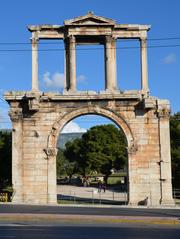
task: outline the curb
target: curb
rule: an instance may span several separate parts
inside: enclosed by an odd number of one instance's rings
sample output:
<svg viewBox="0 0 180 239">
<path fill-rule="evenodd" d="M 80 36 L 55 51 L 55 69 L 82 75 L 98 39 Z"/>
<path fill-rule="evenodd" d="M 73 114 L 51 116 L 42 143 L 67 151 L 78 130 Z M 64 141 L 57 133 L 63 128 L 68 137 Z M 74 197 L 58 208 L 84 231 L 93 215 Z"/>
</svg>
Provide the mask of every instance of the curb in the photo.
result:
<svg viewBox="0 0 180 239">
<path fill-rule="evenodd" d="M 24 203 L 16 204 L 18 203 L 9 202 L 3 203 L 5 202 L 0 202 L 0 205 L 4 205 L 21 206 L 35 206 L 42 207 L 40 206 L 57 207 L 74 207 L 97 208 L 117 208 L 138 209 L 167 209 L 180 210 L 180 206 L 179 205 L 171 206 L 143 206 L 125 205 L 109 205 L 91 204 L 57 204 L 35 204 L 37 203 L 30 204 Z"/>
<path fill-rule="evenodd" d="M 28 222 L 41 222 L 68 223 L 78 223 L 82 224 L 95 223 L 103 223 L 107 224 L 111 223 L 116 224 L 124 223 L 143 224 L 151 224 L 172 225 L 180 225 L 180 220 L 179 218 L 171 217 L 166 218 L 160 217 L 152 217 L 130 216 L 111 216 L 89 215 L 78 215 L 66 214 L 62 215 L 52 214 L 36 214 L 8 213 L 1 213 L 0 216 L 0 221 L 3 222 L 11 221 L 12 222 L 21 222 L 19 221 Z"/>
</svg>

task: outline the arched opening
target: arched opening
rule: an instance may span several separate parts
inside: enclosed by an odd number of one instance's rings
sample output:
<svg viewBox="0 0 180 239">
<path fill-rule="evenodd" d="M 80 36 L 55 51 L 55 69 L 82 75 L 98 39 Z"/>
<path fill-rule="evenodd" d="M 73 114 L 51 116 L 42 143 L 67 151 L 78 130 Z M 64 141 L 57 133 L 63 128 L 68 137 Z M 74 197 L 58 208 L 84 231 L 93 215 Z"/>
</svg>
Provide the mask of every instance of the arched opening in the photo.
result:
<svg viewBox="0 0 180 239">
<path fill-rule="evenodd" d="M 111 120 L 114 119 L 97 112 L 90 114 L 86 113 L 73 117 L 62 126 L 60 132 L 57 136 L 57 145 L 58 151 L 56 159 L 57 167 L 57 197 L 59 203 L 76 203 L 121 204 L 126 204 L 128 200 L 128 155 L 127 151 L 128 143 L 128 139 L 120 124 L 115 120 Z"/>
<path fill-rule="evenodd" d="M 57 194 L 56 187 L 56 155 L 57 149 L 56 151 L 57 142 L 59 134 L 65 125 L 72 120 L 79 116 L 90 114 L 94 114 L 103 116 L 113 121 L 118 126 L 122 129 L 126 137 L 127 142 L 128 158 L 128 173 L 131 171 L 130 166 L 131 159 L 132 157 L 133 151 L 136 147 L 136 143 L 133 136 L 131 129 L 129 125 L 121 114 L 114 111 L 113 110 L 104 108 L 97 105 L 87 105 L 89 106 L 80 107 L 75 109 L 68 112 L 61 112 L 59 116 L 56 121 L 52 125 L 50 133 L 47 139 L 47 146 L 45 150 L 45 152 L 47 156 L 47 162 L 48 172 L 52 172 L 48 174 L 47 183 L 47 194 L 48 196 L 47 201 L 50 202 L 55 203 Z M 129 202 L 131 195 L 131 175 L 129 176 L 128 174 L 128 202 Z"/>
</svg>

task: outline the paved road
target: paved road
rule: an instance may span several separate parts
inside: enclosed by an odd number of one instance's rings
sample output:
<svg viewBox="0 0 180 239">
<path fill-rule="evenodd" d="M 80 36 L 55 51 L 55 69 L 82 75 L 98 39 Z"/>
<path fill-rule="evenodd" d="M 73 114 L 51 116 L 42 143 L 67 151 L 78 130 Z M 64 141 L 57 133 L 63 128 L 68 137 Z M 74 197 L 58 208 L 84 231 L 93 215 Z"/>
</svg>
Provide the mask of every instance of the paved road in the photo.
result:
<svg viewBox="0 0 180 239">
<path fill-rule="evenodd" d="M 21 225 L 17 226 L 13 225 L 0 226 L 0 238 L 6 239 L 10 238 L 21 239 L 51 239 L 55 239 L 59 238 L 64 239 L 107 239 L 111 238 L 112 239 L 118 239 L 122 238 L 131 239 L 179 239 L 180 232 L 180 228 L 174 227 L 141 226 L 121 225 L 117 226 L 97 225 L 84 226 L 80 225 L 71 225 L 67 226 L 62 224 L 58 226 L 25 226 Z"/>
<path fill-rule="evenodd" d="M 0 239 L 16 238 L 31 239 L 29 238 L 48 239 L 55 239 L 59 238 L 64 239 L 110 239 L 118 239 L 122 238 L 131 239 L 137 238 L 138 239 L 180 239 L 180 225 L 166 225 L 164 226 L 160 225 L 146 224 L 142 225 L 143 222 L 138 223 L 133 225 L 133 223 L 129 224 L 118 221 L 109 220 L 110 216 L 132 216 L 159 218 L 163 218 L 163 223 L 166 218 L 180 218 L 180 209 L 157 209 L 135 208 L 126 208 L 114 207 L 108 208 L 88 207 L 42 206 L 12 205 L 14 204 L 0 204 L 0 216 L 8 213 L 16 214 L 14 213 L 37 214 L 54 214 L 53 218 L 60 215 L 67 215 L 74 214 L 73 218 L 77 219 L 79 217 L 85 218 L 82 220 L 52 220 L 41 220 L 33 221 L 15 219 L 10 221 L 11 220 L 0 220 Z M 104 216 L 109 219 L 106 223 L 102 220 L 92 220 L 88 221 L 86 216 L 80 216 L 83 215 L 92 215 L 99 215 Z"/>
<path fill-rule="evenodd" d="M 32 206 L 22 205 L 4 204 L 0 204 L 0 213 L 25 213 L 46 214 L 59 214 L 64 215 L 62 214 L 85 215 L 96 215 L 127 216 L 135 216 L 162 217 L 171 217 L 180 218 L 180 209 L 158 209 L 136 208 L 127 208 L 113 207 L 109 208 L 91 207 L 80 207 L 70 206 L 66 207 L 62 206 Z"/>
</svg>

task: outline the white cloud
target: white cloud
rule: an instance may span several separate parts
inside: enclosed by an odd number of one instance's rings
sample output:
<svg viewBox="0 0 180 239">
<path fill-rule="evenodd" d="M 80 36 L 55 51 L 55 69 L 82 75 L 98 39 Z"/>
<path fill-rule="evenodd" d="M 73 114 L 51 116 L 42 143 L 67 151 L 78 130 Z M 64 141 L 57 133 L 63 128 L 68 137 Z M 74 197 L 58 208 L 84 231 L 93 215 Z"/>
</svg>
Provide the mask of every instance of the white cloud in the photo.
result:
<svg viewBox="0 0 180 239">
<path fill-rule="evenodd" d="M 72 121 L 70 122 L 66 125 L 65 126 L 62 131 L 62 133 L 73 133 L 82 132 L 86 132 L 87 130 L 83 128 L 82 128 L 76 123 Z"/>
<path fill-rule="evenodd" d="M 64 88 L 65 78 L 64 74 L 62 73 L 56 72 L 52 74 L 49 72 L 45 72 L 43 76 L 43 82 L 45 83 L 46 87 L 51 88 L 57 88 L 62 89 Z M 81 75 L 77 76 L 77 82 L 79 82 L 81 84 L 85 84 L 87 83 L 86 79 L 87 79 L 85 75 Z"/>
<path fill-rule="evenodd" d="M 168 64 L 172 64 L 172 63 L 176 62 L 176 55 L 173 53 L 170 54 L 165 57 L 164 58 L 162 61 L 162 63 L 168 65 Z"/>
<path fill-rule="evenodd" d="M 64 82 L 65 78 L 63 73 L 55 72 L 55 73 L 51 75 L 50 72 L 45 72 L 43 76 L 43 81 L 44 81 L 46 86 L 49 88 L 64 88 Z"/>
</svg>

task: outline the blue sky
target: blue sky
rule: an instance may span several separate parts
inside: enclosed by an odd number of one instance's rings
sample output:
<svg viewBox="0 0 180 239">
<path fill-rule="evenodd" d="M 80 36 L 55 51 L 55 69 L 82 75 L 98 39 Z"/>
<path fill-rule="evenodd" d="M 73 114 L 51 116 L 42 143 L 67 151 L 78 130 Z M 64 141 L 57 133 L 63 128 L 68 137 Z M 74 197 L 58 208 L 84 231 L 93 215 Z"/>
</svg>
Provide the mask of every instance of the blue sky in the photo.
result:
<svg viewBox="0 0 180 239">
<path fill-rule="evenodd" d="M 18 50 L 25 49 L 31 50 L 31 45 L 26 44 L 14 45 L 11 44 L 5 45 L 1 43 L 29 43 L 30 33 L 27 29 L 27 25 L 51 24 L 62 25 L 65 19 L 70 19 L 74 17 L 84 15 L 89 11 L 93 11 L 95 15 L 111 18 L 122 24 L 149 24 L 152 26 L 148 34 L 149 39 L 148 44 L 150 46 L 154 45 L 158 46 L 167 45 L 171 45 L 171 47 L 148 48 L 149 83 L 151 95 L 161 98 L 166 98 L 170 100 L 172 108 L 172 113 L 180 111 L 179 103 L 180 75 L 180 46 L 173 47 L 175 45 L 180 45 L 180 16 L 179 12 L 180 6 L 180 0 L 153 0 L 149 1 L 141 0 L 128 0 L 124 1 L 120 0 L 50 0 L 33 0 L 29 1 L 17 0 L 7 0 L 0 3 L 1 12 L 0 19 L 0 95 L 1 99 L 4 91 L 13 90 L 31 90 L 31 51 L 23 52 L 1 51 L 16 49 Z M 104 86 L 104 54 L 102 46 L 96 46 L 96 51 L 92 45 L 80 50 L 78 45 L 77 50 L 77 67 L 78 89 L 101 90 Z M 61 51 L 39 52 L 39 83 L 41 91 L 61 91 L 64 71 L 64 51 L 60 50 Z M 140 67 L 139 48 L 136 49 L 118 49 L 117 54 L 118 84 L 121 89 L 140 89 Z M 0 128 L 4 128 L 11 127 L 7 113 L 8 109 L 8 105 L 0 99 Z M 74 121 L 81 128 L 86 129 L 95 124 L 103 119 L 90 116 L 80 118 Z M 40 45 L 39 48 L 44 49 L 63 49 L 63 43 L 55 41 L 58 44 L 44 45 Z M 118 41 L 117 46 L 119 48 L 130 46 L 138 46 L 139 42 Z M 179 39 L 163 40 L 150 40 L 161 38 L 179 38 Z M 92 50 L 86 50 L 87 48 Z"/>
</svg>

